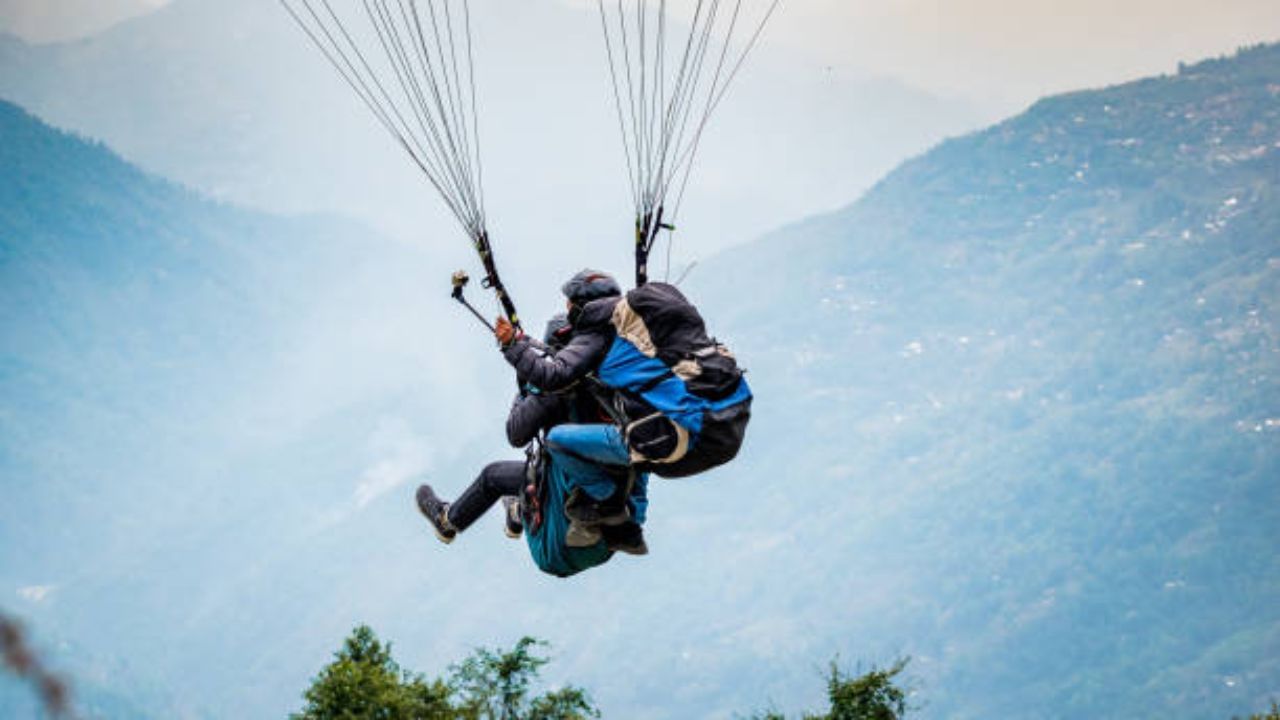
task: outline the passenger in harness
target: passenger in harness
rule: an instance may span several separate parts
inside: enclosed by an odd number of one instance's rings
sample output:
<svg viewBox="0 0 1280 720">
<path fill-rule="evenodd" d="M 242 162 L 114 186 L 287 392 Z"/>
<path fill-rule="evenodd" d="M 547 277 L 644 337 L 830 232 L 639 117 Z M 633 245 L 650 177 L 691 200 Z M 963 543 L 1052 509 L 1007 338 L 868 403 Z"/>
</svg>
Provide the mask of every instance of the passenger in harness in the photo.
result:
<svg viewBox="0 0 1280 720">
<path fill-rule="evenodd" d="M 732 461 L 742 447 L 754 395 L 730 349 L 710 335 L 698 309 L 674 286 L 656 281 L 644 284 L 623 295 L 616 281 L 605 273 L 584 269 L 563 286 L 574 332 L 566 347 L 549 355 L 501 319 L 494 331 L 518 375 L 544 391 L 556 392 L 576 387 L 593 395 L 613 424 L 562 424 L 548 434 L 548 446 L 588 461 L 652 472 L 667 479 L 697 475 Z M 593 522 L 624 510 L 625 486 L 611 489 L 603 485 L 584 487 L 581 502 L 570 502 L 570 518 Z"/>
<path fill-rule="evenodd" d="M 534 560 L 543 571 L 564 577 L 606 562 L 615 550 L 640 555 L 648 553 L 641 528 L 647 507 L 647 475 L 634 473 L 630 467 L 604 466 L 537 443 L 525 461 L 500 461 L 489 464 L 471 485 L 451 504 L 438 497 L 430 485 L 422 485 L 417 492 L 417 504 L 442 542 L 449 543 L 501 499 L 504 506 L 504 526 L 509 537 L 517 538 L 524 531 Z M 567 423 L 584 426 L 602 421 L 597 400 L 586 393 L 573 390 L 556 394 L 545 392 L 527 382 L 527 392 L 515 400 L 506 423 L 509 443 L 522 448 L 537 439 L 541 433 Z M 628 488 L 622 513 L 594 522 L 571 524 L 565 515 L 566 502 L 585 487 Z M 572 341 L 572 328 L 563 314 L 549 322 L 544 343 L 525 340 L 535 351 L 549 356 Z"/>
<path fill-rule="evenodd" d="M 611 468 L 612 472 L 597 476 L 596 481 L 579 483 L 566 502 L 566 514 L 570 520 L 569 543 L 573 545 L 589 541 L 592 527 L 623 524 L 627 521 L 628 478 L 633 472 L 631 453 L 622 434 L 621 418 L 607 414 L 613 406 L 613 392 L 592 377 L 611 348 L 616 334 L 611 322 L 612 312 L 622 296 L 621 286 L 610 274 L 587 268 L 573 276 L 562 287 L 572 331 L 567 344 L 550 354 L 535 341 L 517 333 L 511 324 L 500 318 L 495 331 L 506 359 L 515 368 L 518 377 L 544 392 L 554 393 L 571 392 L 584 399 L 594 399 L 597 410 L 595 419 L 587 423 L 569 423 L 558 425 L 547 433 L 546 444 L 550 452 Z"/>
</svg>

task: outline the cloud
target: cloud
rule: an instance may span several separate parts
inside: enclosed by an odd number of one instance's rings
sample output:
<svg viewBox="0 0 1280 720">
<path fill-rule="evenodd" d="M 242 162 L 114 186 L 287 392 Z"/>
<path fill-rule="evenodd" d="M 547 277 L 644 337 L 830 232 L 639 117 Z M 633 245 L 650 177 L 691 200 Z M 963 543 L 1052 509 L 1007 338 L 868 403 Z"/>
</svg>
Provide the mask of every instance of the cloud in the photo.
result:
<svg viewBox="0 0 1280 720">
<path fill-rule="evenodd" d="M 57 585 L 36 585 L 19 588 L 16 595 L 25 600 L 34 603 L 40 603 L 53 592 L 57 589 Z"/>
<path fill-rule="evenodd" d="M 402 486 L 412 479 L 422 477 L 432 465 L 434 453 L 424 438 L 413 430 L 405 420 L 398 418 L 383 418 L 373 432 L 368 442 L 375 459 L 362 474 L 352 497 L 356 509 L 362 508 L 385 494 Z"/>
</svg>

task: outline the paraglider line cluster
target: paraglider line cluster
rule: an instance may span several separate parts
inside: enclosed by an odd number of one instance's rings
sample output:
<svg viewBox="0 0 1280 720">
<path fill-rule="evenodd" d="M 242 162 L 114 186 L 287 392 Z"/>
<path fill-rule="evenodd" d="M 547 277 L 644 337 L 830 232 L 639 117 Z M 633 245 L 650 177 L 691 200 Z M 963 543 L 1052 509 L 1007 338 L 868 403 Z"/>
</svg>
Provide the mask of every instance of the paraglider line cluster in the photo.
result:
<svg viewBox="0 0 1280 720">
<path fill-rule="evenodd" d="M 757 20 L 749 21 L 743 7 L 753 5 L 747 0 L 695 0 L 684 42 L 671 42 L 672 25 L 667 0 L 597 0 L 617 115 L 636 215 L 636 243 L 637 285 L 647 280 L 647 258 L 660 230 L 673 228 L 668 224 L 679 211 L 705 128 L 781 1 L 770 0 Z M 743 27 L 754 28 L 740 47 Z"/>
<path fill-rule="evenodd" d="M 482 188 L 483 168 L 480 155 L 470 10 L 466 0 L 359 0 L 363 12 L 338 13 L 329 0 L 278 0 L 344 80 L 426 176 L 473 241 L 479 244 L 486 231 L 486 218 Z M 366 22 L 358 29 L 354 27 L 361 14 Z M 380 57 L 361 46 L 382 50 Z"/>
</svg>

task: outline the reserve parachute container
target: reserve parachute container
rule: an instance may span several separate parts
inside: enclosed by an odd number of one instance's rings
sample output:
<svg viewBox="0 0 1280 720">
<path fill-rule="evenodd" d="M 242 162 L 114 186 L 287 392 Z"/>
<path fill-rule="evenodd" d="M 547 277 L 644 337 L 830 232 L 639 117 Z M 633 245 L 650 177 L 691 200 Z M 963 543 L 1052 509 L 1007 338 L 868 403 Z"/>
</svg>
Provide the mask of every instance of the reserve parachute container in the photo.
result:
<svg viewBox="0 0 1280 720">
<path fill-rule="evenodd" d="M 748 424 L 753 394 L 730 349 L 708 336 L 701 314 L 674 285 L 652 281 L 627 293 L 614 307 L 611 319 L 616 335 L 596 374 L 600 382 L 616 391 L 612 401 L 636 468 L 669 478 L 685 477 L 703 472 L 732 460 L 740 450 Z"/>
</svg>

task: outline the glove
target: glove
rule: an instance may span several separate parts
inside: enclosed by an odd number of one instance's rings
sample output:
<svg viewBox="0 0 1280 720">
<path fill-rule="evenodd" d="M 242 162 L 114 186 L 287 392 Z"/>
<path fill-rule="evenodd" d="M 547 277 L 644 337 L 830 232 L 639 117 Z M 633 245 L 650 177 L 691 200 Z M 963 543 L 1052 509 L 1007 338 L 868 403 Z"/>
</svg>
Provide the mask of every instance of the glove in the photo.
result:
<svg viewBox="0 0 1280 720">
<path fill-rule="evenodd" d="M 495 322 L 495 336 L 500 346 L 505 349 L 511 345 L 519 336 L 514 326 L 505 317 L 499 317 Z"/>
</svg>

